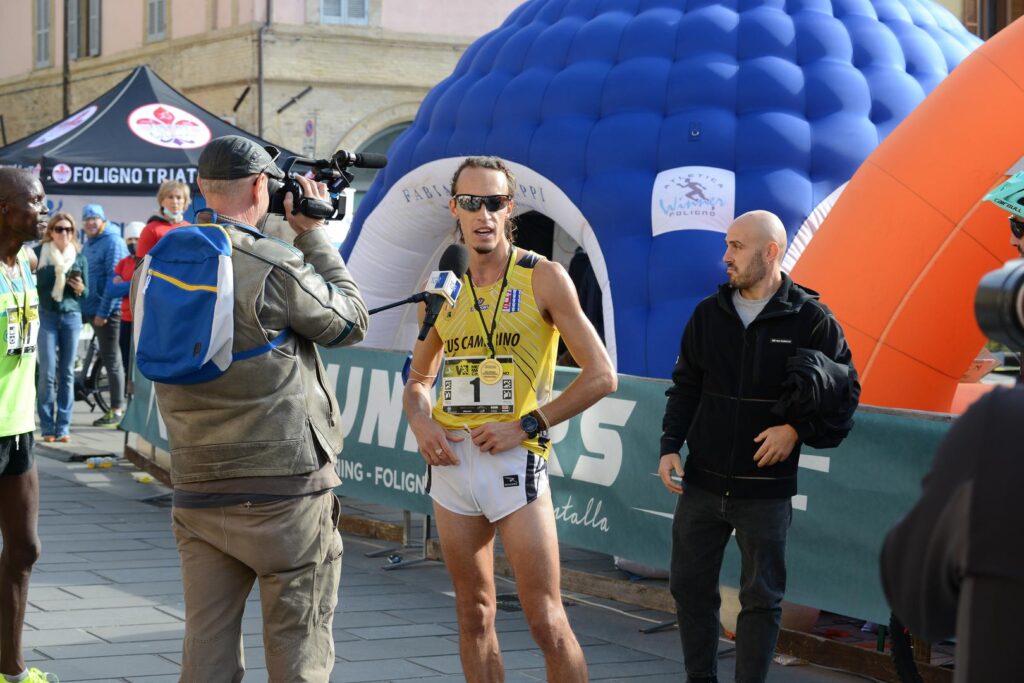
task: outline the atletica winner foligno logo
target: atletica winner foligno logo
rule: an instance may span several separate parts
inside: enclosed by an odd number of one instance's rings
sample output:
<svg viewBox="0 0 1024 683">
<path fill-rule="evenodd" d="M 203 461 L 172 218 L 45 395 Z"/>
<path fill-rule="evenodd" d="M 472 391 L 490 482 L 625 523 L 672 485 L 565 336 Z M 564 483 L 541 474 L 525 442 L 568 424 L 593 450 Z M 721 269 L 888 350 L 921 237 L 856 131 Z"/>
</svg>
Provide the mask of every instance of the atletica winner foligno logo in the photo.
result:
<svg viewBox="0 0 1024 683">
<path fill-rule="evenodd" d="M 735 176 L 732 171 L 711 167 L 692 166 L 672 169 L 661 172 L 656 178 L 652 194 L 652 231 L 654 235 L 679 230 L 699 229 L 725 232 L 735 216 Z"/>
</svg>

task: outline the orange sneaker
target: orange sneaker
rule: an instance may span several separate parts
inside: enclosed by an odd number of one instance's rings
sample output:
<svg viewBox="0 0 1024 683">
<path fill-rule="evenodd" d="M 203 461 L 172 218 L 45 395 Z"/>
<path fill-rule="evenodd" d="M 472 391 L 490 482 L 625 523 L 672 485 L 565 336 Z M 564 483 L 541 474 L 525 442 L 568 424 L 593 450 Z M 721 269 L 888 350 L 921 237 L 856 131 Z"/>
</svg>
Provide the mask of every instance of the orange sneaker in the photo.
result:
<svg viewBox="0 0 1024 683">
<path fill-rule="evenodd" d="M 57 437 L 53 435 L 46 435 L 42 436 L 42 441 L 47 443 L 51 443 L 57 441 Z"/>
<path fill-rule="evenodd" d="M 71 439 L 70 435 L 64 435 L 56 438 L 57 442 L 64 443 L 70 443 Z"/>
</svg>

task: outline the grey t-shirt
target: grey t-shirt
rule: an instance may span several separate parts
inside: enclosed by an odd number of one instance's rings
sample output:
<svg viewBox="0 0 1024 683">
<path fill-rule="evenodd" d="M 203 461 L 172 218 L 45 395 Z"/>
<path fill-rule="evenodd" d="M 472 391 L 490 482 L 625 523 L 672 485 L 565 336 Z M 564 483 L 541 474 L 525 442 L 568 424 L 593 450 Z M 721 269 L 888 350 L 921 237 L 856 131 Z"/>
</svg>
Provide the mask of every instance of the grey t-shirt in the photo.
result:
<svg viewBox="0 0 1024 683">
<path fill-rule="evenodd" d="M 733 293 L 733 302 L 736 310 L 745 328 L 758 316 L 771 298 L 771 295 L 762 299 L 745 299 L 737 288 Z"/>
</svg>

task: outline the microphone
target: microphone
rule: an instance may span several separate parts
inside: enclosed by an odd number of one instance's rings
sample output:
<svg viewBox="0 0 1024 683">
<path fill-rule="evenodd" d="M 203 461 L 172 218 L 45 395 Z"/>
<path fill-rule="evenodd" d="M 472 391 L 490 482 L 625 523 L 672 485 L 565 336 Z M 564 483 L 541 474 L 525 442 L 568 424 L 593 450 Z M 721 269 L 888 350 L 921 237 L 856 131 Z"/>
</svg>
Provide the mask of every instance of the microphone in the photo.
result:
<svg viewBox="0 0 1024 683">
<path fill-rule="evenodd" d="M 461 289 L 461 278 L 468 269 L 468 253 L 463 245 L 457 244 L 448 247 L 439 261 L 439 270 L 432 271 L 428 278 L 425 290 L 399 301 L 386 304 L 368 311 L 372 315 L 404 304 L 424 302 L 431 302 L 436 299 L 454 306 Z M 439 314 L 441 304 L 438 304 L 437 310 Z M 436 322 L 436 312 L 434 318 Z"/>
<path fill-rule="evenodd" d="M 450 291 L 443 280 L 447 273 L 439 273 L 442 278 L 433 278 L 436 273 L 432 273 L 432 283 L 435 287 L 429 290 L 426 302 L 426 313 L 417 339 L 421 341 L 425 339 L 434 325 L 443 305 L 446 301 L 453 306 L 461 288 L 461 279 L 469 268 L 469 254 L 465 246 L 461 244 L 452 244 L 445 251 L 439 260 L 438 271 L 450 271 L 453 276 L 453 286 Z M 442 285 L 436 293 L 437 285 Z"/>
<path fill-rule="evenodd" d="M 354 166 L 360 168 L 372 168 L 376 169 L 383 168 L 387 165 L 387 157 L 383 154 L 367 152 L 368 153 L 352 153 L 344 150 L 340 150 L 333 155 L 332 160 L 340 167 Z"/>
</svg>

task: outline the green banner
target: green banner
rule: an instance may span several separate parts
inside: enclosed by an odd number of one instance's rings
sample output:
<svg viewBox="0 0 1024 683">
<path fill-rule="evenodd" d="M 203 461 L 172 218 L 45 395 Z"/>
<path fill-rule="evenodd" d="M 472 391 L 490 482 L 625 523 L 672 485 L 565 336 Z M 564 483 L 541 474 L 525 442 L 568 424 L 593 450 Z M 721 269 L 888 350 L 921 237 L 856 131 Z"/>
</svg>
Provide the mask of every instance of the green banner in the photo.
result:
<svg viewBox="0 0 1024 683">
<path fill-rule="evenodd" d="M 840 448 L 821 451 L 806 450 L 801 456 L 799 494 L 793 498 L 794 516 L 787 553 L 788 577 L 787 600 L 885 624 L 889 613 L 878 579 L 878 556 L 885 531 L 918 499 L 921 479 L 949 422 L 944 416 L 859 410 L 854 430 Z M 677 497 L 665 490 L 656 474 L 666 381 L 620 376 L 618 392 L 551 432 L 554 449 L 548 464 L 560 542 L 664 568 L 669 566 L 671 520 Z M 320 350 L 341 406 L 346 445 L 339 458 L 342 495 L 429 515 L 425 465 L 401 409 L 403 353 L 362 349 Z M 122 426 L 165 448 L 166 438 L 148 381 L 136 376 L 135 393 Z M 739 553 L 734 543 L 729 545 L 721 582 L 736 587 L 739 582 Z M 555 385 L 560 391 L 576 377 L 577 370 L 558 368 Z"/>
</svg>

